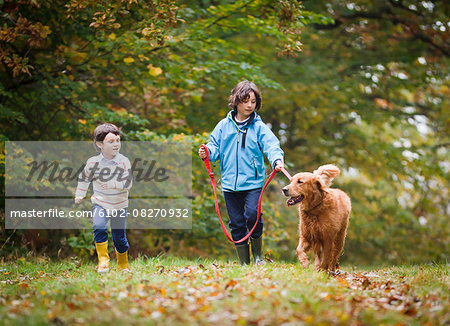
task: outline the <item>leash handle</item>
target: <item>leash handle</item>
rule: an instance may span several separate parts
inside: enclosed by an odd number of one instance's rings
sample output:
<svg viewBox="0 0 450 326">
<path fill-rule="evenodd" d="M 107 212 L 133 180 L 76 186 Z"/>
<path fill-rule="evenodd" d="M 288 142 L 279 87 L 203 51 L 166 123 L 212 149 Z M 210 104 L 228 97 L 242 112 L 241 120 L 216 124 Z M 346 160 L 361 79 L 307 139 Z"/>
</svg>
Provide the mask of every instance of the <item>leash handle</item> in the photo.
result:
<svg viewBox="0 0 450 326">
<path fill-rule="evenodd" d="M 206 154 L 204 161 L 205 166 L 210 177 L 214 193 L 215 203 L 216 212 L 219 218 L 222 229 L 228 240 L 236 244 L 243 242 L 248 239 L 255 229 L 260 218 L 261 212 L 261 208 L 262 196 L 266 188 L 271 181 L 274 177 L 277 172 L 278 171 L 274 169 L 263 187 L 258 201 L 257 218 L 255 223 L 253 227 L 246 236 L 241 239 L 237 241 L 234 241 L 229 234 L 225 226 L 221 217 L 219 208 L 218 204 L 216 184 L 214 178 L 214 174 L 211 169 L 209 157 L 209 152 L 206 145 L 202 144 L 200 147 L 205 150 Z M 283 168 L 280 169 L 290 181 L 292 178 L 288 172 Z"/>
<path fill-rule="evenodd" d="M 202 144 L 200 147 L 206 152 L 206 158 L 203 159 L 208 173 L 211 178 L 214 178 L 214 173 L 212 171 L 210 164 L 209 156 L 209 152 L 206 145 Z"/>
<path fill-rule="evenodd" d="M 292 179 L 292 177 L 283 166 L 280 170 L 289 180 L 290 182 Z"/>
</svg>

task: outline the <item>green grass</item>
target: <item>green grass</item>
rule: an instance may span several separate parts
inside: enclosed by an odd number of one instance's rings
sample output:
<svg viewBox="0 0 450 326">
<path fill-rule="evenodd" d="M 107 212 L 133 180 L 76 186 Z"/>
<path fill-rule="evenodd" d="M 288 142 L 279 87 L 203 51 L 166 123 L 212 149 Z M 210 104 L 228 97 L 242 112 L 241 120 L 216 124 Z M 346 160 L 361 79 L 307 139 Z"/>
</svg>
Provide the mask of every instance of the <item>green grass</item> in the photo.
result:
<svg viewBox="0 0 450 326">
<path fill-rule="evenodd" d="M 110 273 L 102 275 L 97 274 L 93 263 L 81 264 L 75 260 L 54 262 L 46 259 L 22 259 L 0 265 L 0 325 L 83 324 L 105 325 L 144 324 L 167 325 L 204 324 L 273 325 L 278 324 L 337 325 L 442 325 L 450 322 L 448 265 L 398 266 L 379 269 L 363 268 L 359 269 L 342 267 L 344 273 L 334 278 L 324 273 L 302 268 L 297 264 L 276 262 L 265 266 L 241 266 L 234 262 L 206 260 L 189 260 L 173 257 L 157 257 L 153 258 L 137 258 L 131 262 L 132 274 L 120 272 L 113 267 Z"/>
</svg>

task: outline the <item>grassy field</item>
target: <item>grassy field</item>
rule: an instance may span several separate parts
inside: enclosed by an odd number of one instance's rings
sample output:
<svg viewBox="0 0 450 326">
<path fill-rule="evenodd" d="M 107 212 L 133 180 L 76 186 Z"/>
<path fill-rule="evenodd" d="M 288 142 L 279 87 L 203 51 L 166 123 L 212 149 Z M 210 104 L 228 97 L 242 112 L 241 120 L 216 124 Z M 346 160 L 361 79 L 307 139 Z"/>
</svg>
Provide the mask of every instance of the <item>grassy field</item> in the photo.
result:
<svg viewBox="0 0 450 326">
<path fill-rule="evenodd" d="M 158 257 L 154 258 L 139 258 L 132 261 L 133 274 L 119 272 L 114 267 L 109 274 L 97 275 L 94 263 L 82 264 L 75 259 L 66 261 L 53 262 L 46 259 L 22 259 L 0 265 L 0 325 L 53 324 L 57 325 L 72 324 L 114 325 L 127 324 L 183 325 L 187 324 L 290 325 L 440 325 L 450 324 L 449 269 L 447 265 L 401 266 L 380 269 L 358 268 L 341 265 L 342 273 L 336 277 L 302 268 L 297 264 L 275 262 L 264 266 L 241 266 L 234 262 L 203 260 L 191 261 L 173 257 Z"/>
</svg>

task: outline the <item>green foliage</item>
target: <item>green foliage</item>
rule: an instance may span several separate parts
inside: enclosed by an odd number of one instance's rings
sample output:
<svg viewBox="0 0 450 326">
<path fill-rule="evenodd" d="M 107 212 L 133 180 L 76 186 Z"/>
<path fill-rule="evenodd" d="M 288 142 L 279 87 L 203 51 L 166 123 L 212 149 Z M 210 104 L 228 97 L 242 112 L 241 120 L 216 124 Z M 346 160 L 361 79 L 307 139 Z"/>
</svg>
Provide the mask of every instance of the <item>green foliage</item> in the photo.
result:
<svg viewBox="0 0 450 326">
<path fill-rule="evenodd" d="M 92 239 L 93 238 L 93 234 L 92 230 L 80 230 L 77 235 L 73 235 L 67 238 L 67 244 L 76 255 L 81 258 L 85 258 L 89 257 L 93 255 L 95 250 Z"/>
</svg>

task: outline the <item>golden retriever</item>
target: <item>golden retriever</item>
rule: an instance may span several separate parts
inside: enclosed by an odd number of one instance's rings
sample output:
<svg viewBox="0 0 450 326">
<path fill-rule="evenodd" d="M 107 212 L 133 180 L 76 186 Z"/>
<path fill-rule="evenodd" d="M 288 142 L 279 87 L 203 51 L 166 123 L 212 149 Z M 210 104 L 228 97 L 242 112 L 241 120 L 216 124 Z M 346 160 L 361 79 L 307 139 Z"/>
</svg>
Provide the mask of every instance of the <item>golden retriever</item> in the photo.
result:
<svg viewBox="0 0 450 326">
<path fill-rule="evenodd" d="M 307 267 L 309 263 L 307 253 L 312 248 L 315 255 L 314 269 L 334 271 L 338 266 L 338 259 L 344 246 L 350 211 L 351 211 L 351 201 L 348 195 L 341 190 L 333 188 L 329 188 L 333 179 L 339 175 L 340 171 L 335 165 L 327 164 L 320 167 L 312 173 L 305 172 L 294 175 L 289 185 L 288 185 L 281 190 L 285 196 L 290 197 L 287 201 L 288 206 L 298 205 L 299 217 L 299 225 L 300 237 L 298 246 L 296 250 L 299 261 L 303 267 Z"/>
</svg>

